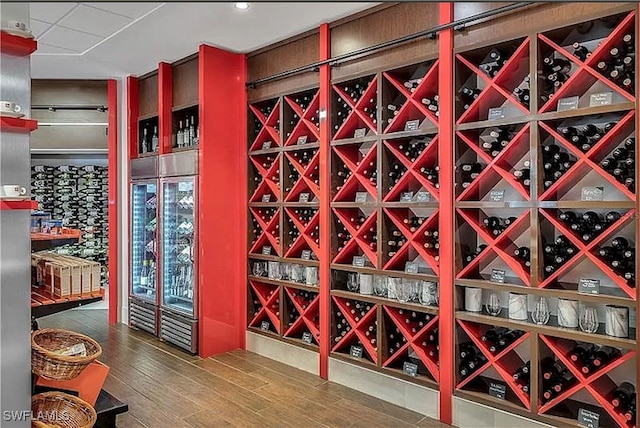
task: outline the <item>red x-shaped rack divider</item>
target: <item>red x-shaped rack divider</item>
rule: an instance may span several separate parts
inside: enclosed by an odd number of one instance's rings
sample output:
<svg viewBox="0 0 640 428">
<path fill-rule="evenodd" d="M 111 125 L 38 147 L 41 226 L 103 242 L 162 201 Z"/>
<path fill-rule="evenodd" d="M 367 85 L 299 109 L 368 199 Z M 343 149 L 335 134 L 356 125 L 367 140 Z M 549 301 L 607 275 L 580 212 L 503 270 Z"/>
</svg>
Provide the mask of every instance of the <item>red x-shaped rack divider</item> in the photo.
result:
<svg viewBox="0 0 640 428">
<path fill-rule="evenodd" d="M 319 197 L 319 186 L 308 176 L 313 172 L 315 167 L 319 165 L 320 154 L 319 149 L 305 167 L 289 152 L 285 153 L 286 158 L 299 174 L 299 179 L 293 186 L 291 190 L 288 194 L 285 199 L 286 202 L 297 202 L 300 194 L 307 190 L 308 190 L 317 197 Z"/>
<path fill-rule="evenodd" d="M 463 132 L 456 132 L 457 136 L 469 146 L 486 165 L 486 166 L 466 189 L 461 192 L 457 199 L 459 201 L 470 200 L 476 193 L 479 189 L 480 184 L 485 184 L 490 189 L 502 179 L 519 192 L 526 200 L 530 200 L 529 190 L 516 180 L 510 169 L 510 165 L 507 159 L 514 159 L 516 162 L 529 152 L 529 126 L 528 124 L 517 132 L 507 146 L 494 158 L 479 147 L 479 145 L 470 138 Z M 485 195 L 477 195 L 479 199 Z M 509 170 L 506 169 L 509 164 Z"/>
<path fill-rule="evenodd" d="M 612 129 L 586 153 L 583 152 L 574 145 L 570 143 L 559 133 L 552 127 L 543 122 L 539 122 L 540 127 L 553 137 L 557 141 L 577 159 L 576 163 L 545 191 L 540 197 L 541 200 L 552 200 L 564 186 L 566 186 L 573 181 L 577 181 L 591 171 L 595 171 L 611 184 L 615 188 L 624 195 L 631 200 L 635 200 L 635 194 L 616 180 L 612 175 L 605 171 L 595 159 L 597 156 L 601 156 L 603 152 L 609 153 L 612 149 L 620 143 L 620 138 L 623 138 L 633 131 L 635 112 L 631 111 L 624 115 Z"/>
<path fill-rule="evenodd" d="M 415 333 L 409 330 L 407 324 L 400 318 L 403 316 L 398 313 L 398 309 L 384 306 L 385 311 L 404 337 L 407 339 L 406 343 L 382 363 L 383 367 L 387 367 L 393 363 L 401 355 L 410 348 L 419 356 L 420 360 L 424 363 L 432 377 L 437 381 L 439 380 L 439 371 L 438 362 L 433 360 L 427 353 L 426 349 L 422 347 L 419 343 L 425 335 L 438 325 L 438 316 L 434 316 L 430 321 Z"/>
<path fill-rule="evenodd" d="M 435 258 L 436 255 L 424 248 L 425 239 L 424 232 L 431 229 L 438 229 L 438 209 L 431 213 L 427 219 L 413 232 L 404 223 L 404 219 L 416 216 L 410 209 L 406 208 L 393 209 L 389 208 L 383 208 L 384 212 L 387 216 L 404 236 L 408 240 L 397 253 L 388 260 L 383 269 L 391 269 L 399 260 L 404 259 L 406 253 L 412 248 L 429 264 L 435 275 L 439 275 L 439 263 Z"/>
<path fill-rule="evenodd" d="M 263 143 L 270 141 L 279 147 L 280 143 L 279 131 L 276 126 L 279 116 L 279 110 L 280 102 L 278 101 L 274 106 L 269 116 L 265 117 L 259 109 L 254 105 L 249 106 L 252 112 L 259 120 L 263 126 L 258 135 L 251 146 L 250 151 L 258 150 L 262 149 Z"/>
<path fill-rule="evenodd" d="M 540 288 L 545 288 L 552 284 L 562 275 L 568 272 L 581 260 L 586 257 L 601 270 L 608 275 L 613 282 L 627 293 L 630 297 L 635 299 L 635 289 L 628 286 L 625 280 L 618 275 L 604 262 L 593 253 L 597 250 L 599 245 L 613 235 L 615 231 L 623 227 L 633 221 L 636 211 L 632 209 L 628 211 L 593 240 L 587 243 L 585 243 L 578 237 L 561 221 L 545 209 L 539 210 L 547 220 L 576 246 L 578 250 L 573 256 L 543 281 L 539 285 Z"/>
<path fill-rule="evenodd" d="M 634 31 L 634 24 L 635 12 L 630 12 L 599 46 L 592 53 L 592 55 L 583 62 L 548 37 L 542 34 L 538 34 L 538 39 L 565 57 L 577 66 L 577 69 L 569 78 L 558 90 L 551 99 L 546 102 L 539 110 L 542 113 L 552 111 L 556 109 L 558 100 L 562 98 L 574 96 L 582 96 L 588 88 L 598 81 L 602 83 L 621 95 L 630 102 L 635 102 L 635 97 L 602 75 L 594 68 L 597 63 L 608 57 L 608 53 L 612 46 L 619 40 L 625 31 Z"/>
<path fill-rule="evenodd" d="M 369 105 L 368 100 L 376 97 L 377 89 L 377 77 L 374 77 L 363 94 L 355 103 L 352 98 L 347 94 L 337 85 L 333 85 L 334 90 L 348 105 L 351 110 L 347 119 L 336 132 L 333 138 L 335 140 L 349 138 L 353 138 L 352 131 L 360 124 L 364 124 L 369 129 L 369 133 L 376 134 L 376 126 L 371 120 L 362 110 L 367 105 Z"/>
<path fill-rule="evenodd" d="M 289 216 L 300 233 L 300 235 L 294 242 L 285 255 L 285 257 L 293 257 L 294 254 L 298 254 L 302 251 L 303 247 L 308 247 L 314 254 L 319 255 L 319 246 L 314 239 L 309 236 L 309 234 L 319 222 L 319 215 L 320 211 L 317 209 L 314 215 L 306 225 L 302 224 L 300 220 L 295 215 L 293 212 L 293 208 L 286 208 L 285 210 L 288 216 Z"/>
<path fill-rule="evenodd" d="M 419 172 L 423 166 L 433 166 L 438 164 L 438 138 L 436 135 L 429 143 L 419 156 L 412 162 L 402 151 L 398 149 L 398 142 L 393 140 L 385 141 L 384 144 L 393 155 L 400 161 L 407 171 L 397 184 L 389 192 L 384 199 L 385 202 L 390 202 L 398 199 L 399 193 L 408 185 L 410 180 L 414 180 L 427 190 L 432 197 L 437 201 L 439 200 L 439 189 Z"/>
<path fill-rule="evenodd" d="M 438 61 L 436 60 L 428 70 L 417 87 L 414 92 L 410 92 L 391 72 L 384 72 L 383 75 L 396 89 L 406 100 L 399 110 L 398 113 L 389 124 L 386 124 L 385 133 L 389 133 L 404 130 L 403 125 L 410 120 L 420 120 L 421 122 L 419 129 L 438 126 L 438 117 L 421 102 L 422 98 L 437 94 L 438 80 Z"/>
<path fill-rule="evenodd" d="M 353 244 L 357 245 L 363 252 L 371 263 L 377 268 L 377 257 L 376 252 L 369 247 L 369 241 L 362 239 L 362 235 L 366 234 L 370 227 L 376 224 L 377 215 L 375 212 L 371 214 L 361 226 L 358 230 L 349 220 L 347 216 L 351 214 L 357 216 L 361 212 L 357 209 L 339 209 L 333 208 L 334 213 L 341 223 L 345 226 L 352 238 L 342 251 L 335 256 L 334 263 L 339 263 L 339 260 L 343 260 L 346 255 L 353 254 Z"/>
<path fill-rule="evenodd" d="M 254 317 L 249 324 L 251 326 L 257 326 L 264 318 L 265 313 L 279 334 L 280 332 L 280 320 L 279 316 L 271 310 L 270 306 L 279 299 L 279 286 L 273 286 L 261 283 L 253 280 L 249 280 L 252 287 L 262 306 L 262 307 Z M 273 293 L 270 295 L 268 294 L 273 289 Z"/>
<path fill-rule="evenodd" d="M 456 388 L 461 389 L 471 381 L 492 366 L 509 386 L 514 393 L 526 408 L 530 411 L 531 407 L 529 394 L 524 392 L 519 388 L 517 383 L 513 378 L 512 373 L 524 363 L 515 350 L 518 346 L 526 341 L 529 337 L 531 333 L 526 332 L 521 336 L 495 355 L 491 353 L 486 343 L 481 341 L 480 326 L 477 324 L 458 320 L 458 325 L 462 328 L 485 357 L 488 361 L 481 367 L 475 371 L 457 385 Z"/>
<path fill-rule="evenodd" d="M 262 163 L 260 160 L 262 156 L 250 156 L 250 159 L 262 177 L 262 180 L 254 192 L 250 199 L 250 202 L 261 202 L 261 199 L 264 194 L 270 194 L 278 199 L 280 195 L 280 187 L 279 183 L 273 181 L 271 177 L 277 175 L 275 174 L 279 167 L 280 164 L 279 153 L 273 162 L 267 168 L 263 167 Z M 269 202 L 275 202 L 274 200 Z"/>
<path fill-rule="evenodd" d="M 529 211 L 525 211 L 496 238 L 480 225 L 481 221 L 479 210 L 457 209 L 458 214 L 463 218 L 465 222 L 471 225 L 478 235 L 488 246 L 457 274 L 458 279 L 464 278 L 475 269 L 482 260 L 486 259 L 489 254 L 495 254 L 493 258 L 498 255 L 528 287 L 530 284 L 530 274 L 519 261 L 501 247 L 506 242 L 508 237 L 513 234 L 520 235 L 525 232 L 528 227 L 530 216 Z"/>
<path fill-rule="evenodd" d="M 299 137 L 307 136 L 307 144 L 318 142 L 320 138 L 319 134 L 319 130 L 311 119 L 315 113 L 315 111 L 319 106 L 319 92 L 316 91 L 311 101 L 305 110 L 290 97 L 284 97 L 287 103 L 298 116 L 299 120 L 294 127 L 291 134 L 285 143 L 285 146 L 289 146 L 296 145 Z"/>
<path fill-rule="evenodd" d="M 373 169 L 368 165 L 372 163 L 376 164 L 377 156 L 377 144 L 373 144 L 362 158 L 363 159 L 359 160 L 360 152 L 360 145 L 351 145 L 334 147 L 334 151 L 344 163 L 351 172 L 351 175 L 346 182 L 333 198 L 333 202 L 342 202 L 348 199 L 353 200 L 354 191 L 358 185 L 364 188 L 371 196 L 374 200 L 377 196 L 377 187 L 370 181 L 368 176 Z M 369 174 L 363 174 L 366 170 Z"/>
<path fill-rule="evenodd" d="M 320 330 L 318 325 L 312 320 L 319 311 L 319 294 L 316 294 L 315 298 L 311 301 L 307 307 L 303 308 L 299 300 L 294 297 L 292 293 L 300 290 L 285 287 L 286 296 L 287 296 L 289 300 L 294 306 L 300 315 L 289 328 L 285 331 L 284 336 L 290 336 L 298 332 L 301 326 L 306 326 L 313 336 L 316 343 L 319 343 Z"/>
<path fill-rule="evenodd" d="M 476 99 L 471 103 L 469 107 L 459 118 L 456 123 L 459 124 L 469 122 L 473 122 L 479 120 L 479 114 L 480 104 L 489 105 L 493 107 L 499 107 L 500 100 L 505 100 L 515 105 L 525 115 L 529 114 L 529 110 L 517 100 L 515 99 L 510 91 L 514 88 L 529 74 L 528 69 L 528 65 L 523 64 L 521 60 L 528 57 L 529 53 L 529 37 L 527 37 L 511 56 L 507 62 L 500 70 L 496 76 L 492 78 L 482 71 L 475 65 L 465 58 L 460 54 L 456 54 L 456 58 L 484 81 L 485 87 Z M 508 90 L 503 89 L 505 86 L 514 86 Z"/>
<path fill-rule="evenodd" d="M 268 243 L 275 249 L 277 254 L 281 255 L 280 246 L 277 239 L 271 232 L 273 232 L 275 227 L 279 222 L 279 210 L 268 222 L 264 222 L 257 213 L 257 208 L 249 208 L 252 214 L 258 222 L 262 230 L 261 234 L 256 239 L 250 250 L 250 253 L 260 253 L 264 244 Z"/>
<path fill-rule="evenodd" d="M 372 308 L 357 322 L 346 305 L 346 299 L 339 298 L 334 296 L 333 299 L 335 303 L 338 307 L 351 327 L 351 330 L 333 347 L 332 351 L 336 351 L 340 349 L 346 344 L 350 342 L 354 337 L 361 342 L 365 350 L 373 362 L 377 363 L 377 349 L 371 344 L 364 331 L 368 329 L 368 327 L 374 323 L 377 314 L 376 305 L 372 303 Z"/>
</svg>

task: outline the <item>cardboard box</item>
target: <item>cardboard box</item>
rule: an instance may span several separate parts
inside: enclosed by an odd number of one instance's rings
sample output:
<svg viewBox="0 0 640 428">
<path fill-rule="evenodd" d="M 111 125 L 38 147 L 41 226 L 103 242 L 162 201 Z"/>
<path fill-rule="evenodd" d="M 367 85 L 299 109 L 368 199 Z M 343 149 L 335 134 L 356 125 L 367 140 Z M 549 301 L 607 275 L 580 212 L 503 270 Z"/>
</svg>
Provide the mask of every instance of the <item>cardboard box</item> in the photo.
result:
<svg viewBox="0 0 640 428">
<path fill-rule="evenodd" d="M 72 296 L 76 296 L 96 294 L 100 293 L 100 275 L 101 267 L 99 263 L 94 262 L 75 257 L 46 252 L 32 253 L 32 278 L 35 278 L 34 283 L 41 286 L 45 286 L 47 290 L 53 295 L 60 298 Z"/>
</svg>

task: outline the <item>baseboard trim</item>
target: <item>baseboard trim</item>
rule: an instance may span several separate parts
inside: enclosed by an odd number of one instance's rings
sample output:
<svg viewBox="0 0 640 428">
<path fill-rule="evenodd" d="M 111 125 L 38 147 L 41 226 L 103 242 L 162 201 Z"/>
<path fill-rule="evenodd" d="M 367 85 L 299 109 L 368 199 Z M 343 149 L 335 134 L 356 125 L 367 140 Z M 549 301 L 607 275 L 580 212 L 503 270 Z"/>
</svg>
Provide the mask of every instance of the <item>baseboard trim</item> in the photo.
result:
<svg viewBox="0 0 640 428">
<path fill-rule="evenodd" d="M 247 350 L 263 356 L 313 374 L 319 376 L 319 353 L 260 334 L 246 331 L 246 348 Z"/>
<path fill-rule="evenodd" d="M 459 397 L 453 396 L 453 425 L 460 428 L 512 428 L 516 427 L 521 428 L 553 428 L 554 426 L 505 411 Z"/>
</svg>

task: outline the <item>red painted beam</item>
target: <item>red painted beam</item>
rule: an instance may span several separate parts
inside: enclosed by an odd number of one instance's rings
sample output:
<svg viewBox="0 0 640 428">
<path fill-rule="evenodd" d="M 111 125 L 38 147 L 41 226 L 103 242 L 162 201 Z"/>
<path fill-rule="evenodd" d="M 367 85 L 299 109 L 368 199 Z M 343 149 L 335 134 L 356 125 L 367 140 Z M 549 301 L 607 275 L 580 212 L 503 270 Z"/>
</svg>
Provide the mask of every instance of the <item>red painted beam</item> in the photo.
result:
<svg viewBox="0 0 640 428">
<path fill-rule="evenodd" d="M 199 118 L 200 128 L 199 157 L 199 297 L 198 302 L 199 324 L 199 355 L 204 357 L 244 347 L 246 315 L 246 256 L 247 210 L 246 191 L 248 187 L 245 157 L 247 145 L 246 124 L 246 60 L 244 56 L 201 44 L 199 51 Z M 229 180 L 229 171 L 233 171 L 233 179 Z"/>
<path fill-rule="evenodd" d="M 454 39 L 453 28 L 439 32 L 439 83 L 438 91 L 440 99 L 439 136 L 439 155 L 440 175 L 439 182 L 448 184 L 440 187 L 440 207 L 439 218 L 440 242 L 440 332 L 439 336 L 440 344 L 440 420 L 448 424 L 452 424 L 452 396 L 454 391 L 455 347 L 454 339 L 455 329 L 455 303 L 454 299 L 455 269 L 455 212 L 454 207 L 455 195 L 454 184 L 455 142 L 453 125 L 454 119 L 453 69 L 454 65 L 453 49 Z M 445 24 L 453 21 L 453 3 L 439 3 L 439 24 Z"/>
<path fill-rule="evenodd" d="M 109 294 L 108 309 L 108 314 L 109 324 L 115 324 L 118 319 L 119 274 L 118 267 L 118 179 L 119 172 L 118 165 L 118 110 L 117 81 L 111 78 L 108 82 L 108 187 L 109 196 L 108 211 L 109 232 L 108 237 L 108 267 L 109 277 L 108 288 Z"/>
<path fill-rule="evenodd" d="M 126 93 L 127 99 L 127 131 L 129 154 L 129 160 L 134 159 L 138 157 L 138 128 L 139 106 L 139 83 L 137 78 L 132 76 L 127 76 L 127 83 Z"/>
<path fill-rule="evenodd" d="M 320 67 L 319 96 L 320 126 L 319 152 L 320 186 L 320 251 L 319 255 L 320 267 L 320 333 L 319 350 L 320 364 L 319 373 L 322 378 L 328 379 L 328 361 L 330 349 L 331 315 L 330 310 L 331 306 L 330 297 L 330 280 L 331 276 L 330 267 L 331 260 L 330 255 L 331 236 L 330 223 L 330 191 L 331 187 L 330 150 L 330 105 L 331 71 L 329 65 L 324 65 Z M 320 60 L 326 60 L 330 58 L 330 26 L 326 23 L 320 26 Z"/>
<path fill-rule="evenodd" d="M 159 126 L 159 154 L 171 153 L 172 117 L 172 68 L 169 63 L 161 62 L 158 69 L 158 104 Z"/>
</svg>

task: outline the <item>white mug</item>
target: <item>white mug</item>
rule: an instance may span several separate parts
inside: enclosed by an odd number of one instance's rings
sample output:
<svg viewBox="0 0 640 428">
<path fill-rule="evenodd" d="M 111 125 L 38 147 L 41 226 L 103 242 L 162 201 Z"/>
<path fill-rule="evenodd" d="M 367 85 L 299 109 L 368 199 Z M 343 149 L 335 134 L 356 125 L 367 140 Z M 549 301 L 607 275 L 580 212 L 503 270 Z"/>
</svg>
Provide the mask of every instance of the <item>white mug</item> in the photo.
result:
<svg viewBox="0 0 640 428">
<path fill-rule="evenodd" d="M 18 185 L 3 185 L 2 187 L 4 196 L 10 197 L 14 197 L 25 196 L 27 191 L 25 187 L 22 187 Z"/>
<path fill-rule="evenodd" d="M 0 111 L 5 112 L 16 113 L 20 113 L 22 109 L 19 105 L 13 102 L 9 101 L 0 101 Z"/>
</svg>

